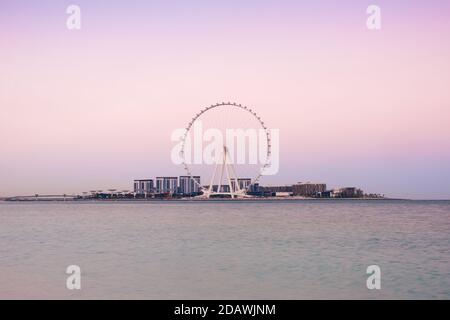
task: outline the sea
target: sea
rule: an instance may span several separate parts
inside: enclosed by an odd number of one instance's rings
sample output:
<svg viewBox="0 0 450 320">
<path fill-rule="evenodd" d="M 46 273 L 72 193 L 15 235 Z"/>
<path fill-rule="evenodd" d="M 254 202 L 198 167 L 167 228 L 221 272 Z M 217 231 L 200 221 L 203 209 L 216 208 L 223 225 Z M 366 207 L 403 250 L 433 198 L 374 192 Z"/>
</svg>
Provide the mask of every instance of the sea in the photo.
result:
<svg viewBox="0 0 450 320">
<path fill-rule="evenodd" d="M 14 202 L 0 201 L 0 299 L 450 299 L 450 201 L 368 200 L 186 201 L 163 201 L 42 201 Z M 70 286 L 74 273 L 70 266 L 78 266 L 80 290 Z M 379 290 L 367 283 L 373 283 L 373 266 L 378 269 L 377 278 Z"/>
</svg>

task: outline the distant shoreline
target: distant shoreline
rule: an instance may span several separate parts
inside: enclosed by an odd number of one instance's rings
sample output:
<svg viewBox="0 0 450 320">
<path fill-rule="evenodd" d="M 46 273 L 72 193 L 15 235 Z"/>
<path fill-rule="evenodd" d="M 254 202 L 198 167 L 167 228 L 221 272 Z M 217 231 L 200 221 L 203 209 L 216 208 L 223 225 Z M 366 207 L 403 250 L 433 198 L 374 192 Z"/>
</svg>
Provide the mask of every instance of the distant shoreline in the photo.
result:
<svg viewBox="0 0 450 320">
<path fill-rule="evenodd" d="M 94 202 L 103 203 L 101 202 L 109 203 L 113 202 L 136 203 L 146 203 L 150 202 L 159 203 L 168 203 L 179 202 L 184 203 L 188 202 L 195 203 L 226 202 L 291 202 L 314 201 L 349 201 L 347 200 L 356 201 L 393 201 L 397 200 L 410 201 L 416 201 L 412 199 L 394 198 L 372 198 L 368 197 L 364 198 L 317 198 L 295 197 L 268 197 L 266 198 L 246 198 L 234 199 L 224 198 L 206 199 L 184 198 L 172 198 L 172 199 L 155 198 L 123 199 L 64 199 L 0 199 L 0 201 L 9 202 L 78 202 L 85 203 Z M 416 200 L 420 202 L 424 200 Z"/>
</svg>

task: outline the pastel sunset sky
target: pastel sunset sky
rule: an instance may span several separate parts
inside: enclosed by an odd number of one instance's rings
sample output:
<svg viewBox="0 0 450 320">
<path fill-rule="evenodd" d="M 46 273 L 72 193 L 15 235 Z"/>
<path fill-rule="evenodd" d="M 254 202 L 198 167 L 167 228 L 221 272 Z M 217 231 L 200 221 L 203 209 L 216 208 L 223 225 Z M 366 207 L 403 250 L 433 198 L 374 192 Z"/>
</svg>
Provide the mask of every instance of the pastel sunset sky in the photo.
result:
<svg viewBox="0 0 450 320">
<path fill-rule="evenodd" d="M 262 184 L 290 184 L 300 181 L 324 181 L 329 187 L 352 186 L 394 197 L 450 199 L 450 1 L 387 1 L 383 0 L 303 1 L 34 1 L 0 1 L 0 196 L 23 194 L 70 193 L 109 188 L 131 189 L 133 179 L 184 174 L 182 167 L 172 164 L 170 154 L 173 144 L 170 139 L 172 130 L 184 127 L 194 114 L 206 106 L 221 101 L 234 101 L 253 107 L 270 127 L 280 129 L 280 170 L 277 175 L 263 178 Z M 380 31 L 368 30 L 366 9 L 371 3 L 381 7 L 382 27 Z M 81 30 L 68 30 L 66 7 L 76 3 L 81 9 Z"/>
</svg>

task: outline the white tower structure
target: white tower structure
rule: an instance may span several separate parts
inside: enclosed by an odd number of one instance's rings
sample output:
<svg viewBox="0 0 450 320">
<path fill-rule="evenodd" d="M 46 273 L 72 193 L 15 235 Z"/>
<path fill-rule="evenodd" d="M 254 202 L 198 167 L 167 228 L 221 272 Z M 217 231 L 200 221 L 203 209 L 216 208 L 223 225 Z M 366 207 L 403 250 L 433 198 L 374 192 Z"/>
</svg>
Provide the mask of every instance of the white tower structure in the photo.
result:
<svg viewBox="0 0 450 320">
<path fill-rule="evenodd" d="M 230 159 L 228 148 L 224 145 L 223 151 L 220 157 L 217 157 L 217 161 L 210 182 L 208 189 L 205 191 L 204 195 L 209 198 L 216 196 L 229 196 L 233 198 L 245 197 L 245 190 L 241 189 L 239 185 L 237 176 L 233 165 Z M 225 185 L 223 185 L 224 178 L 224 174 L 226 175 L 225 178 Z M 229 188 L 225 188 L 226 185 Z"/>
</svg>

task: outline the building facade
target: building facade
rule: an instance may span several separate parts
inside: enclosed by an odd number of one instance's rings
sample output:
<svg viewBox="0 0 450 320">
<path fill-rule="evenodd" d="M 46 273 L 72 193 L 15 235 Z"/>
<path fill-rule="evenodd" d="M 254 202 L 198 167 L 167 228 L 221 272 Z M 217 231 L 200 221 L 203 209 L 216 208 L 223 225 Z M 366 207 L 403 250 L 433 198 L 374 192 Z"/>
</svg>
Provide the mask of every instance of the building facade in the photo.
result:
<svg viewBox="0 0 450 320">
<path fill-rule="evenodd" d="M 178 185 L 178 178 L 176 177 L 156 177 L 156 193 L 160 194 L 165 193 L 163 194 L 167 193 L 172 194 L 177 193 Z"/>
<path fill-rule="evenodd" d="M 264 192 L 265 193 L 272 193 L 274 194 L 278 192 L 293 192 L 293 186 L 289 186 L 291 185 L 287 186 L 259 186 L 259 190 Z"/>
<path fill-rule="evenodd" d="M 137 179 L 139 180 L 134 180 L 134 193 L 140 195 L 154 193 L 154 183 L 153 179 Z"/>
<path fill-rule="evenodd" d="M 344 187 L 342 188 L 337 188 L 332 190 L 331 197 L 340 198 L 356 198 L 363 197 L 364 195 L 363 191 L 360 189 L 353 187 Z"/>
<path fill-rule="evenodd" d="M 231 186 L 234 192 L 238 191 L 239 190 L 245 191 L 251 184 L 251 179 L 249 178 L 238 178 L 237 181 L 237 187 L 236 184 L 236 180 L 232 179 L 231 182 Z"/>
<path fill-rule="evenodd" d="M 227 183 L 226 185 L 221 185 L 220 188 L 220 192 L 223 193 L 230 193 L 230 187 Z M 212 187 L 212 191 L 215 192 L 219 192 L 219 185 L 213 185 Z"/>
<path fill-rule="evenodd" d="M 249 189 L 249 188 L 251 184 L 251 179 L 249 178 L 239 178 L 238 181 L 239 187 L 241 190 L 245 190 Z"/>
<path fill-rule="evenodd" d="M 199 193 L 200 177 L 201 176 L 193 176 L 192 178 L 189 176 L 180 176 L 179 179 L 179 193 L 183 195 L 194 195 Z"/>
<path fill-rule="evenodd" d="M 327 184 L 323 183 L 322 183 L 300 182 L 292 186 L 292 189 L 293 195 L 298 196 L 310 197 L 314 197 L 326 191 L 326 185 Z"/>
</svg>

